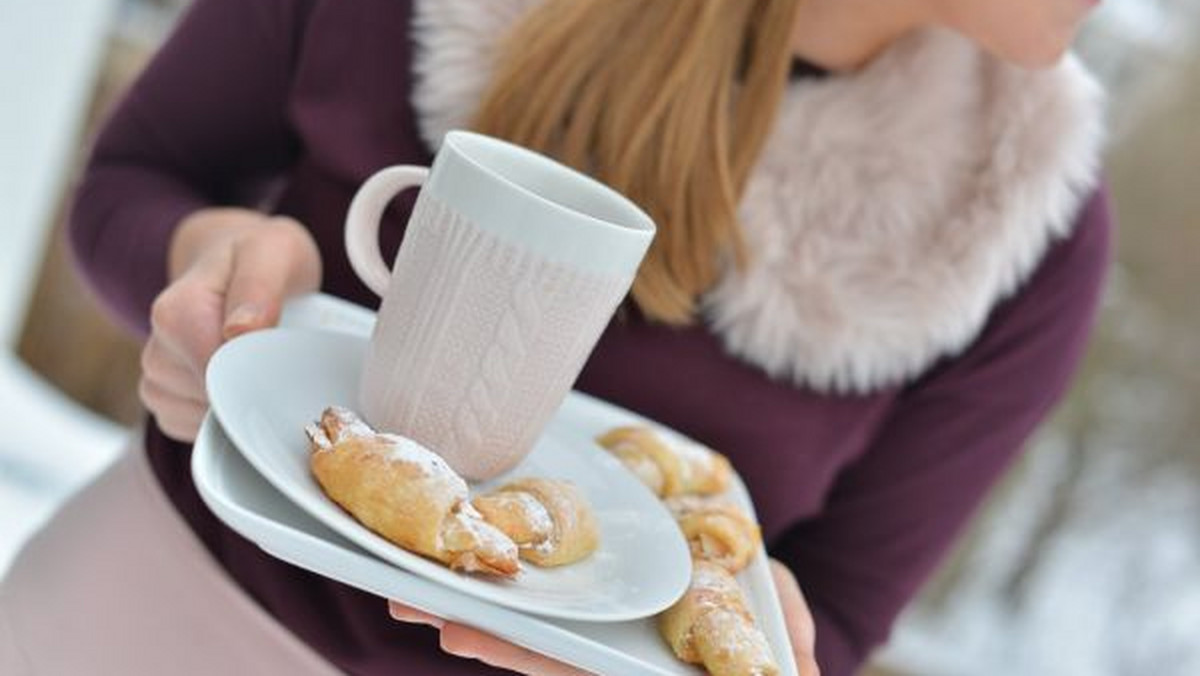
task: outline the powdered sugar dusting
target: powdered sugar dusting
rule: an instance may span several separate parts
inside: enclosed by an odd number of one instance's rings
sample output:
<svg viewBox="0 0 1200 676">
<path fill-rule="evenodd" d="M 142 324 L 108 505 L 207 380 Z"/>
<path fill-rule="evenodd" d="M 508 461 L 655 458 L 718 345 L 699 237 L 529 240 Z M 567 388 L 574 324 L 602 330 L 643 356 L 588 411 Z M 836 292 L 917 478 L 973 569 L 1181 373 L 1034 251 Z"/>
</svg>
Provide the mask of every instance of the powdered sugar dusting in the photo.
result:
<svg viewBox="0 0 1200 676">
<path fill-rule="evenodd" d="M 657 494 L 661 492 L 664 481 L 662 468 L 651 458 L 644 455 L 639 446 L 635 443 L 623 439 L 612 446 L 611 451 L 618 457 L 625 467 L 631 471 L 643 484 Z"/>
<path fill-rule="evenodd" d="M 699 590 L 710 590 L 719 592 L 740 591 L 732 577 L 722 568 L 716 566 L 696 565 L 693 570 L 692 587 Z"/>
<path fill-rule="evenodd" d="M 715 653 L 725 655 L 744 654 L 748 653 L 763 656 L 765 662 L 771 652 L 762 633 L 746 622 L 746 618 L 735 611 L 724 608 L 714 608 L 706 621 L 713 631 L 707 633 L 708 638 L 715 646 Z M 766 664 L 756 665 L 756 671 L 751 673 L 770 673 Z"/>
<path fill-rule="evenodd" d="M 636 443 L 628 440 L 621 440 L 612 446 L 612 452 L 638 452 L 640 448 Z"/>
<path fill-rule="evenodd" d="M 423 475 L 448 481 L 455 487 L 455 493 L 463 497 L 467 495 L 467 484 L 440 456 L 413 440 L 396 434 L 379 433 L 352 411 L 339 406 L 330 406 L 323 412 L 319 426 L 313 425 L 306 426 L 306 432 L 318 448 L 329 449 L 342 442 L 355 439 L 370 440 L 366 448 L 392 462 L 397 462 L 418 468 Z"/>
<path fill-rule="evenodd" d="M 656 432 L 666 445 L 677 455 L 684 460 L 687 464 L 706 468 L 712 463 L 714 452 L 707 447 L 670 430 L 658 428 Z"/>
<path fill-rule="evenodd" d="M 480 520 L 483 520 L 482 514 L 469 502 L 464 501 L 459 507 L 457 513 L 464 516 Z"/>
<path fill-rule="evenodd" d="M 697 512 L 711 507 L 715 507 L 721 504 L 711 498 L 708 498 L 696 495 L 678 495 L 664 499 L 663 502 L 674 516 L 679 517 Z"/>
<path fill-rule="evenodd" d="M 502 495 L 519 503 L 519 509 L 531 531 L 537 534 L 538 540 L 523 544 L 522 548 L 533 549 L 540 553 L 546 554 L 553 550 L 554 545 L 555 523 L 545 505 L 533 495 L 528 492 L 518 490 L 516 491 L 507 491 Z"/>
<path fill-rule="evenodd" d="M 345 439 L 368 437 L 372 436 L 377 432 L 353 412 L 343 407 L 337 406 L 329 406 L 323 414 L 323 425 L 328 433 L 333 426 L 335 436 L 330 440 L 335 444 Z M 326 418 L 332 419 L 337 425 L 326 424 Z"/>
<path fill-rule="evenodd" d="M 314 446 L 322 450 L 328 450 L 332 448 L 332 443 L 323 429 L 316 424 L 310 424 L 305 426 L 304 430 Z"/>
<path fill-rule="evenodd" d="M 740 586 L 728 572 L 716 565 L 698 563 L 694 566 L 690 592 L 696 607 L 695 623 L 691 626 L 688 640 L 699 649 L 706 665 L 711 658 L 724 662 L 733 661 L 739 665 L 738 673 L 755 674 L 777 674 L 778 669 L 765 636 L 756 625 L 746 606 Z M 704 636 L 702 646 L 695 643 L 700 635 Z"/>
<path fill-rule="evenodd" d="M 554 523 L 548 511 L 544 505 L 532 495 L 526 492 L 519 492 L 514 496 L 522 502 L 523 506 L 529 517 L 531 528 L 540 533 L 549 533 L 553 531 Z"/>
<path fill-rule="evenodd" d="M 380 434 L 377 438 L 383 442 L 378 448 L 390 461 L 401 462 L 419 467 L 426 476 L 435 476 L 453 479 L 455 483 L 461 483 L 465 495 L 466 483 L 440 456 L 413 440 L 394 434 Z"/>
<path fill-rule="evenodd" d="M 447 531 L 457 529 L 469 536 L 468 540 L 472 545 L 469 549 L 481 552 L 483 559 L 494 558 L 516 558 L 516 545 L 503 532 L 487 523 L 476 509 L 468 501 L 464 501 L 448 516 Z"/>
</svg>

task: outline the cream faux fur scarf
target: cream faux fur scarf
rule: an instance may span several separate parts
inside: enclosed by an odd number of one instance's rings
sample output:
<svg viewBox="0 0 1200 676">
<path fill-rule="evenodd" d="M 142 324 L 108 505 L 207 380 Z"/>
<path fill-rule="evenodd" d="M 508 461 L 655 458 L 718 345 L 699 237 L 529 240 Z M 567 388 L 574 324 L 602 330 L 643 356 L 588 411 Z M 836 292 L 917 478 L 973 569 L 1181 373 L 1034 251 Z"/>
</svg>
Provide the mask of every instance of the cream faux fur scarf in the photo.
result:
<svg viewBox="0 0 1200 676">
<path fill-rule="evenodd" d="M 762 368 L 772 376 L 823 391 L 863 393 L 909 381 L 942 357 L 962 352 L 976 337 L 996 303 L 1016 291 L 1040 261 L 1051 241 L 1068 235 L 1082 199 L 1095 185 L 1103 133 L 1100 87 L 1073 56 L 1051 70 L 1031 72 L 1003 64 L 953 33 L 931 30 L 906 38 L 859 72 L 791 84 L 772 135 L 751 178 L 740 209 L 752 264 L 745 272 L 731 269 L 704 300 L 707 320 L 731 353 Z M 423 136 L 435 149 L 446 130 L 466 125 L 488 80 L 496 39 L 538 0 L 418 0 L 415 25 L 417 86 L 414 97 Z"/>
</svg>

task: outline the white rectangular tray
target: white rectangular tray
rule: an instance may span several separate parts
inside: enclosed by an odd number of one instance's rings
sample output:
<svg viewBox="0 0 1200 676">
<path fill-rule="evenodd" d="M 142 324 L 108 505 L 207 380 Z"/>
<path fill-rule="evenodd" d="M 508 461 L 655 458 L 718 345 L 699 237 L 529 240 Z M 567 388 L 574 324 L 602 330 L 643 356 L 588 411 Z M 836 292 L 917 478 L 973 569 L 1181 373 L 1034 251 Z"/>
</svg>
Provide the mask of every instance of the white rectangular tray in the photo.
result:
<svg viewBox="0 0 1200 676">
<path fill-rule="evenodd" d="M 193 451 L 192 472 L 198 489 L 205 502 L 223 522 L 276 558 L 385 598 L 393 599 L 446 619 L 480 628 L 515 643 L 597 674 L 687 676 L 703 673 L 677 660 L 660 637 L 652 618 L 620 623 L 591 623 L 542 618 L 503 608 L 419 577 L 375 558 L 300 510 L 262 478 L 231 444 L 211 413 L 205 422 Z M 797 676 L 789 640 L 765 554 L 761 553 L 738 577 L 753 612 L 774 651 L 784 676 Z M 369 330 L 369 312 L 327 296 L 311 296 L 290 305 L 283 318 L 286 325 L 345 329 L 358 334 Z M 737 480 L 730 492 L 731 498 L 753 514 L 753 507 L 744 486 Z M 643 420 L 634 414 L 623 411 L 613 425 Z"/>
</svg>

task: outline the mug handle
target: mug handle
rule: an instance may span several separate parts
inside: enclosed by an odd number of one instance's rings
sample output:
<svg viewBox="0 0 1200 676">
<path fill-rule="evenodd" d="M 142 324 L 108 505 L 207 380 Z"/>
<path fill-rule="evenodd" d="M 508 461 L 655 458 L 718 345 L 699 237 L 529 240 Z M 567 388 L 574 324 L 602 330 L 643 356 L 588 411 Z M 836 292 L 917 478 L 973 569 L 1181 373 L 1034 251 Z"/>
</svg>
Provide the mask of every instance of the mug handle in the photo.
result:
<svg viewBox="0 0 1200 676">
<path fill-rule="evenodd" d="M 386 293 L 391 275 L 390 269 L 384 260 L 380 250 L 378 234 L 381 218 L 390 201 L 404 189 L 421 186 L 428 178 L 429 168 L 410 165 L 400 165 L 383 169 L 372 175 L 357 191 L 349 207 L 345 227 L 345 246 L 351 267 L 364 284 L 382 298 Z"/>
</svg>

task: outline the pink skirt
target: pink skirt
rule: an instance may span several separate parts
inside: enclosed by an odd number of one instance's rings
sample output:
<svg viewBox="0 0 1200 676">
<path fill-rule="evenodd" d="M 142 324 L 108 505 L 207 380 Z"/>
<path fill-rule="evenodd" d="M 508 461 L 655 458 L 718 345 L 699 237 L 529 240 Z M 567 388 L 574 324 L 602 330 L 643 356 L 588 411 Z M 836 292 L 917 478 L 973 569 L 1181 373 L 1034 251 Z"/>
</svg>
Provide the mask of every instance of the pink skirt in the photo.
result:
<svg viewBox="0 0 1200 676">
<path fill-rule="evenodd" d="M 341 673 L 273 619 L 252 600 L 216 564 L 161 491 L 141 450 L 136 448 L 125 452 L 120 459 L 76 495 L 27 543 L 0 584 L 0 674 L 6 676 L 87 674 L 97 676 L 248 674 L 286 674 L 298 676 L 331 676 Z"/>
</svg>

